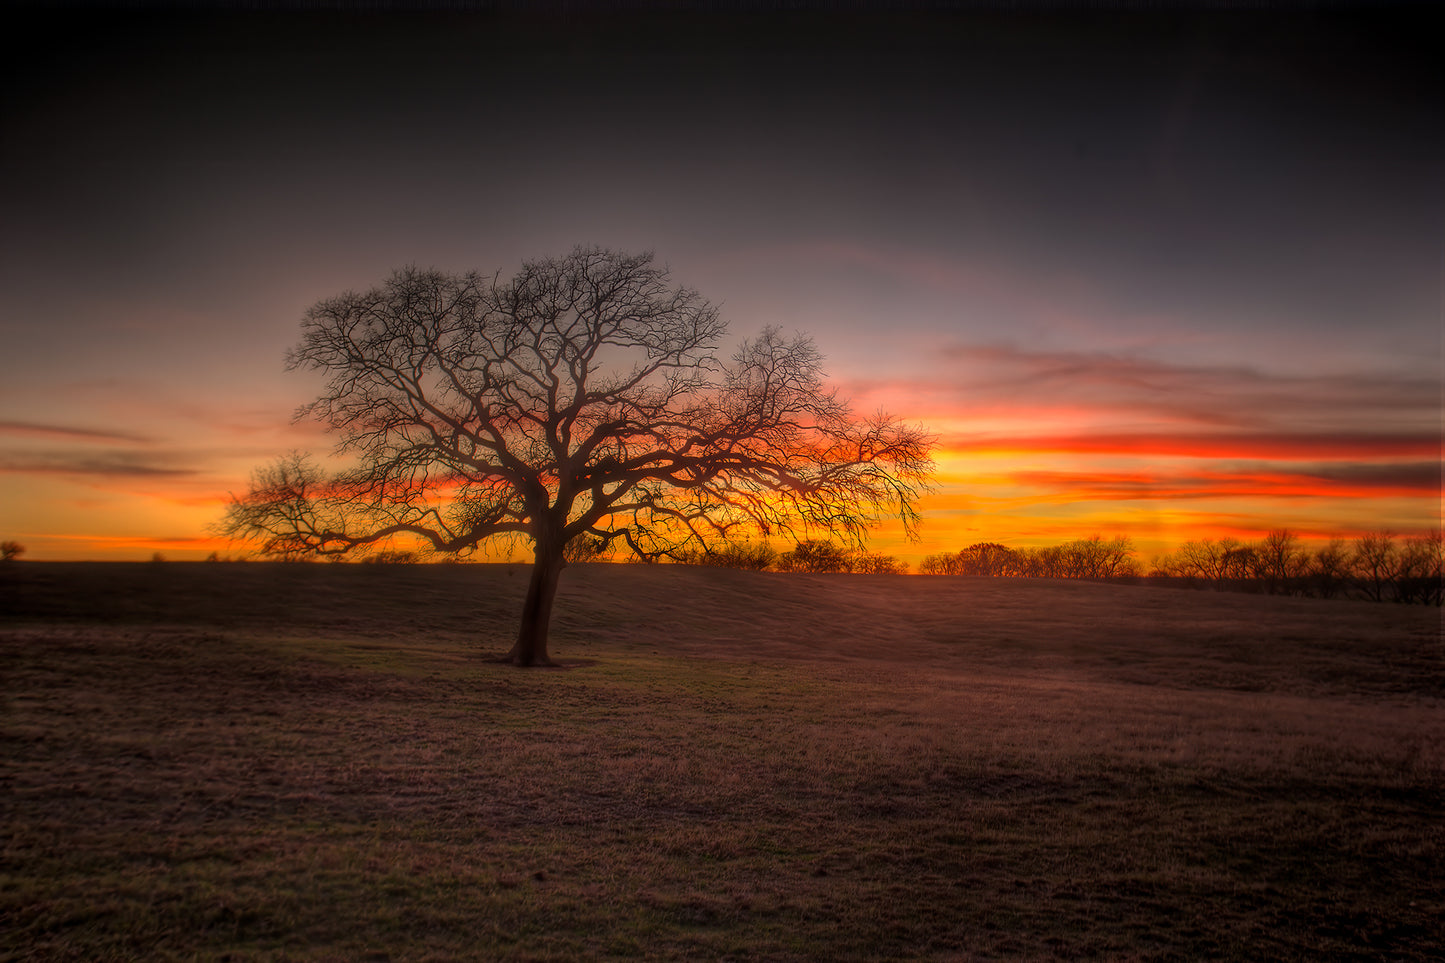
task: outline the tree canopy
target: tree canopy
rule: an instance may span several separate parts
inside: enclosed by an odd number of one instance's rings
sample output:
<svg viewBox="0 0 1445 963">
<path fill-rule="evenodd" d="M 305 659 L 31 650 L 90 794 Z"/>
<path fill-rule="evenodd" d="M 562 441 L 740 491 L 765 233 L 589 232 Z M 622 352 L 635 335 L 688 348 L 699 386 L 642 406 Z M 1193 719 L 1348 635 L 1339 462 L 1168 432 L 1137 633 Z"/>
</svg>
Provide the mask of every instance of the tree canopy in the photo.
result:
<svg viewBox="0 0 1445 963">
<path fill-rule="evenodd" d="M 911 534 L 918 519 L 915 504 L 931 470 L 931 435 L 882 413 L 860 418 L 824 379 L 821 355 L 810 339 L 768 328 L 720 358 L 726 328 L 716 308 L 693 289 L 675 285 L 651 257 L 580 247 L 565 257 L 527 262 L 513 278 L 404 268 L 378 287 L 321 301 L 308 310 L 288 366 L 326 373 L 326 389 L 296 417 L 316 419 L 338 435 L 337 454 L 351 460 L 340 471 L 326 472 L 306 455 L 293 454 L 256 473 L 249 493 L 233 499 L 222 528 L 233 536 L 258 540 L 263 553 L 287 557 L 352 553 L 408 537 L 442 553 L 469 553 L 487 539 L 510 536 L 530 540 L 536 560 L 512 661 L 527 665 L 547 662 L 546 627 L 568 544 L 578 538 L 622 544 L 649 561 L 745 534 L 802 536 L 815 532 L 859 544 L 884 517 L 897 517 Z"/>
</svg>

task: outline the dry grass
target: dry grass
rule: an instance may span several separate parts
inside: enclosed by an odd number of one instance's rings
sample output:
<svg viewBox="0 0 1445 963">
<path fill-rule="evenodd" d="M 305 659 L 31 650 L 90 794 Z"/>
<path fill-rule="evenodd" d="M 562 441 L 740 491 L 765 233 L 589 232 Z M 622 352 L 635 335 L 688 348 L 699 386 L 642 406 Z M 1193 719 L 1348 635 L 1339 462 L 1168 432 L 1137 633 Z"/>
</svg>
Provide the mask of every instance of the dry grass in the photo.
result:
<svg viewBox="0 0 1445 963">
<path fill-rule="evenodd" d="M 496 566 L 18 565 L 0 571 L 0 654 L 6 703 L 0 723 L 0 960 L 1118 959 L 1437 959 L 1445 950 L 1445 662 L 1437 610 L 1080 584 L 853 576 L 781 576 L 683 568 L 575 567 L 564 576 L 553 649 L 572 669 L 519 671 L 486 660 L 507 647 L 526 571 Z"/>
</svg>

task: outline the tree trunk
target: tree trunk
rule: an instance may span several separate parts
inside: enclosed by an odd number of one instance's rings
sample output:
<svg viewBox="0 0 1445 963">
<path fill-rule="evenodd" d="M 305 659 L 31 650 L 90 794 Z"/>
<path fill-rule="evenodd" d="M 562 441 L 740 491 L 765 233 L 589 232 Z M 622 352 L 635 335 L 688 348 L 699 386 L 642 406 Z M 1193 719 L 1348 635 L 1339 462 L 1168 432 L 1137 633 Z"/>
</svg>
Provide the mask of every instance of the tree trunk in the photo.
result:
<svg viewBox="0 0 1445 963">
<path fill-rule="evenodd" d="M 555 665 L 548 656 L 547 643 L 551 613 L 562 570 L 565 565 L 562 547 L 543 543 L 539 540 L 522 614 L 518 637 L 506 660 L 523 667 Z"/>
</svg>

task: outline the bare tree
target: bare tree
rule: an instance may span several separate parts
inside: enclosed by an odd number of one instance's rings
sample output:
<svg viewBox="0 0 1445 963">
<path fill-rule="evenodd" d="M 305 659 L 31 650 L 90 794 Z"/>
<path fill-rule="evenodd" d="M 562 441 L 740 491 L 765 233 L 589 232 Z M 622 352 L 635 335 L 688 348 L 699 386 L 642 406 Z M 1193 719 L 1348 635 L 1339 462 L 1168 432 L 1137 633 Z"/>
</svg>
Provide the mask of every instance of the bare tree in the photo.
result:
<svg viewBox="0 0 1445 963">
<path fill-rule="evenodd" d="M 930 575 L 956 575 L 961 574 L 962 568 L 960 553 L 938 553 L 925 556 L 919 564 L 919 574 Z"/>
<path fill-rule="evenodd" d="M 564 548 L 563 557 L 566 564 L 584 563 L 608 560 L 612 553 L 613 545 L 611 541 L 584 533 L 571 539 Z"/>
<path fill-rule="evenodd" d="M 1308 554 L 1300 544 L 1298 536 L 1286 528 L 1269 531 L 1262 542 L 1255 546 L 1251 568 L 1256 579 L 1260 581 L 1269 594 L 1291 594 L 1295 583 L 1303 576 L 1309 561 Z"/>
<path fill-rule="evenodd" d="M 999 543 L 975 543 L 958 552 L 958 567 L 962 574 L 1002 577 L 1016 574 L 1017 556 L 1013 550 Z"/>
<path fill-rule="evenodd" d="M 1400 553 L 1393 533 L 1388 531 L 1366 533 L 1356 539 L 1352 567 L 1357 584 L 1368 599 L 1378 602 L 1384 601 L 1387 591 L 1397 582 L 1400 566 Z"/>
<path fill-rule="evenodd" d="M 8 540 L 0 543 L 0 561 L 11 561 L 16 559 L 25 552 L 25 548 L 20 542 Z"/>
<path fill-rule="evenodd" d="M 582 536 L 624 544 L 649 561 L 747 531 L 793 535 L 817 532 L 858 544 L 883 516 L 897 516 L 912 533 L 916 498 L 927 485 L 932 437 L 882 414 L 861 419 L 824 383 L 820 356 L 810 340 L 767 329 L 724 362 L 717 353 L 726 330 L 716 308 L 690 288 L 675 286 L 650 256 L 580 248 L 565 257 L 526 263 L 512 279 L 405 269 L 369 292 L 323 300 L 308 311 L 289 366 L 327 373 L 326 392 L 299 412 L 339 433 L 338 454 L 353 456 L 352 466 L 328 476 L 298 455 L 260 473 L 250 493 L 233 500 L 222 530 L 262 542 L 263 550 L 283 554 L 340 554 L 407 537 L 445 553 L 468 553 L 488 538 L 509 536 L 531 541 L 535 560 L 517 638 L 508 658 L 518 665 L 546 664 L 548 624 L 568 544 Z"/>
<path fill-rule="evenodd" d="M 705 550 L 691 549 L 677 554 L 678 560 L 690 564 L 756 571 L 765 571 L 775 566 L 779 557 L 777 550 L 767 541 L 737 540 L 726 539 L 710 545 Z"/>
<path fill-rule="evenodd" d="M 794 549 L 779 556 L 775 564 L 780 571 L 804 573 L 845 573 L 854 571 L 856 555 L 846 547 L 826 540 L 806 540 L 797 544 Z"/>
<path fill-rule="evenodd" d="M 1135 570 L 1132 564 L 1133 546 L 1129 538 L 1121 536 L 1106 540 L 1102 535 L 1096 533 L 1086 538 L 1076 539 L 1061 546 L 1065 577 L 1085 579 L 1108 579 L 1134 574 Z"/>
<path fill-rule="evenodd" d="M 1327 544 L 1316 551 L 1310 560 L 1308 571 L 1313 591 L 1322 598 L 1330 599 L 1340 594 L 1344 586 L 1350 563 L 1349 551 L 1343 539 L 1334 537 Z"/>
<path fill-rule="evenodd" d="M 1068 563 L 1067 554 L 1063 546 L 1053 545 L 1025 549 L 1020 551 L 1020 570 L 1023 577 L 1040 578 L 1068 578 Z"/>
<path fill-rule="evenodd" d="M 909 564 L 893 556 L 876 553 L 860 552 L 855 556 L 852 571 L 859 574 L 890 575 L 900 575 L 907 574 Z"/>
<path fill-rule="evenodd" d="M 1222 537 L 1217 544 L 1219 552 L 1219 577 L 1221 584 L 1232 583 L 1237 587 L 1247 585 L 1254 567 L 1257 554 L 1256 546 L 1230 537 Z"/>
<path fill-rule="evenodd" d="M 1445 583 L 1442 579 L 1442 570 L 1445 566 L 1445 545 L 1441 531 L 1437 530 L 1408 538 L 1402 547 L 1396 591 L 1396 598 L 1401 602 L 1440 605 L 1445 598 Z"/>
<path fill-rule="evenodd" d="M 1228 581 L 1242 579 L 1247 573 L 1248 563 L 1252 554 L 1249 547 L 1232 538 L 1226 537 L 1216 541 L 1207 538 L 1197 541 L 1188 541 L 1181 545 L 1174 558 L 1174 566 L 1180 576 L 1205 580 L 1213 583 L 1217 590 L 1222 590 Z"/>
</svg>

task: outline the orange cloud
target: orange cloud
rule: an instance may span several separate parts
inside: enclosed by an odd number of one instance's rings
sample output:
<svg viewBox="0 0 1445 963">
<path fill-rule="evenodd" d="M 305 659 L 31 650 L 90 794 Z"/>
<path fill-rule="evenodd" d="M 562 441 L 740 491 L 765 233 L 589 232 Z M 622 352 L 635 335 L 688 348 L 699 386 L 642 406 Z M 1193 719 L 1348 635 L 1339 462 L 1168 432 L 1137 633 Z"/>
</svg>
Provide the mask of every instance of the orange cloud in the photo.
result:
<svg viewBox="0 0 1445 963">
<path fill-rule="evenodd" d="M 1300 497 L 1365 498 L 1389 496 L 1429 496 L 1440 491 L 1440 468 L 1438 464 L 1414 464 L 1406 465 L 1321 467 L 1311 471 L 1282 471 L 1261 467 L 1248 471 L 1223 471 L 1206 469 L 1173 473 L 1073 472 L 1020 470 L 1007 475 L 1016 484 L 1057 492 L 1071 498 L 1090 500 L 1171 500 L 1213 498 L 1296 498 Z"/>
<path fill-rule="evenodd" d="M 148 559 L 158 552 L 175 561 L 202 560 L 214 552 L 222 556 L 245 554 L 226 539 L 206 536 L 169 535 L 155 536 L 131 535 L 114 536 L 61 533 L 37 533 L 20 539 L 26 548 L 25 559 L 50 560 L 138 561 Z"/>
</svg>

